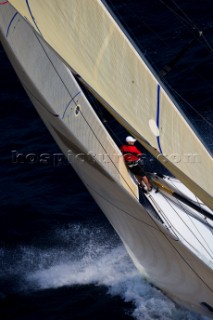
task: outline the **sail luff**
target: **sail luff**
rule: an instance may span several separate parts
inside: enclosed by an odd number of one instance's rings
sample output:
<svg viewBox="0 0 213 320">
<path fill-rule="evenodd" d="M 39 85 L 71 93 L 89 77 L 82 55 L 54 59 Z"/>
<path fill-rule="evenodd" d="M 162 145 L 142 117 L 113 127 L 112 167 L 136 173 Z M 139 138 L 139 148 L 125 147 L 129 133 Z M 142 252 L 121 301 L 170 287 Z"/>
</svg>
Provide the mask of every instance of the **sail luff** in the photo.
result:
<svg viewBox="0 0 213 320">
<path fill-rule="evenodd" d="M 211 208 L 213 208 L 213 181 L 212 177 L 213 169 L 213 164 L 211 156 L 193 131 L 160 84 L 129 40 L 116 23 L 101 1 L 97 0 L 90 1 L 78 0 L 33 0 L 29 2 L 24 0 L 10 0 L 9 2 L 30 22 L 37 32 L 41 33 L 43 37 L 50 45 L 89 85 L 110 107 L 112 113 L 117 114 L 120 122 L 132 132 L 141 141 L 145 139 L 159 160 L 165 159 L 164 164 L 169 170 L 179 178 Z M 160 133 L 157 137 L 150 123 L 155 124 Z"/>
</svg>

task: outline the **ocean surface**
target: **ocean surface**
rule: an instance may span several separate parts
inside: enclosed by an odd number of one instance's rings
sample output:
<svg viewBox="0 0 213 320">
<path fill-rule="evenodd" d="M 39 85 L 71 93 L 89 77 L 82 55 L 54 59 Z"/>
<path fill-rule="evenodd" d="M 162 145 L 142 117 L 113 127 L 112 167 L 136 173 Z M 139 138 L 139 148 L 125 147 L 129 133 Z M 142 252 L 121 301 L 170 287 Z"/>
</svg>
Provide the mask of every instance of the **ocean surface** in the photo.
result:
<svg viewBox="0 0 213 320">
<path fill-rule="evenodd" d="M 199 320 L 208 319 L 177 306 L 157 289 L 152 286 L 138 273 L 127 254 L 120 240 L 71 167 L 62 157 L 60 151 L 34 109 L 12 68 L 1 46 L 0 49 L 0 147 L 1 151 L 0 184 L 0 320 L 84 320 L 88 319 L 101 320 L 107 319 L 126 320 L 151 320 L 155 319 L 172 320 Z M 190 120 L 209 149 L 213 151 L 212 127 L 213 119 L 213 99 L 212 95 L 213 79 L 213 33 L 212 0 L 187 1 L 181 0 L 176 1 L 177 7 L 173 0 L 126 0 L 106 1 L 158 74 L 193 38 L 198 30 L 202 30 L 204 35 L 197 40 L 163 79 L 178 100 L 183 112 Z M 40 156 L 45 153 L 50 154 L 50 161 L 45 164 L 40 162 Z M 32 156 L 37 159 L 31 163 Z M 157 165 L 154 160 L 151 165 Z"/>
</svg>

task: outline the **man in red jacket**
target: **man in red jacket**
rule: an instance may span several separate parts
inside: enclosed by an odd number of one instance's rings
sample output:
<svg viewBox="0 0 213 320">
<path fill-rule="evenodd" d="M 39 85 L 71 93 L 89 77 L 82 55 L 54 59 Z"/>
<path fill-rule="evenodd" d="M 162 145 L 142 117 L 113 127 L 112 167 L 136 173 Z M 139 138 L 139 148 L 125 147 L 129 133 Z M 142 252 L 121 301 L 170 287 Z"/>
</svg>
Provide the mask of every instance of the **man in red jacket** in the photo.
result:
<svg viewBox="0 0 213 320">
<path fill-rule="evenodd" d="M 137 148 L 134 144 L 136 140 L 132 137 L 127 135 L 126 140 L 127 144 L 121 146 L 121 150 L 124 156 L 124 158 L 125 162 L 129 169 L 135 176 L 138 181 L 139 185 L 143 187 L 142 181 L 146 184 L 148 191 L 151 191 L 152 189 L 143 169 L 139 161 L 142 154 Z"/>
</svg>

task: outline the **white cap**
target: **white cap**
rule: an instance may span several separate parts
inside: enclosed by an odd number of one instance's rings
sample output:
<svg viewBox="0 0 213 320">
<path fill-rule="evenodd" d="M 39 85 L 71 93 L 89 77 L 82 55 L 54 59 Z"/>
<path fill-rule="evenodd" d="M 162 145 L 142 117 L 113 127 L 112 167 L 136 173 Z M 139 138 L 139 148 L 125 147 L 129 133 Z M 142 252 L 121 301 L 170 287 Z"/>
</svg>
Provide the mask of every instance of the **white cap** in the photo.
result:
<svg viewBox="0 0 213 320">
<path fill-rule="evenodd" d="M 135 142 L 137 140 L 135 139 L 131 136 L 127 136 L 126 138 L 126 142 Z"/>
</svg>

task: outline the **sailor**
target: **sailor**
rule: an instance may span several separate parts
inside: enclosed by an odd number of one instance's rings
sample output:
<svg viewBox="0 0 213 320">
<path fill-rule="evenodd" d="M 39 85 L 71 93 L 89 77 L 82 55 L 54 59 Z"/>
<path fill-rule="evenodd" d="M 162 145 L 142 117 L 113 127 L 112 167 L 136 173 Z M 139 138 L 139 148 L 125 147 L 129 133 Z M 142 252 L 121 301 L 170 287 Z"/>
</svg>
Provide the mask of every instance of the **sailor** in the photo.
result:
<svg viewBox="0 0 213 320">
<path fill-rule="evenodd" d="M 138 181 L 139 186 L 143 188 L 143 183 L 141 182 L 144 182 L 146 186 L 148 191 L 152 191 L 152 188 L 142 166 L 142 162 L 140 159 L 142 155 L 141 151 L 137 149 L 138 148 L 134 145 L 136 141 L 132 136 L 127 136 L 126 138 L 126 142 L 127 144 L 121 146 L 121 150 L 123 154 L 125 162 L 130 171 L 133 173 Z"/>
</svg>

